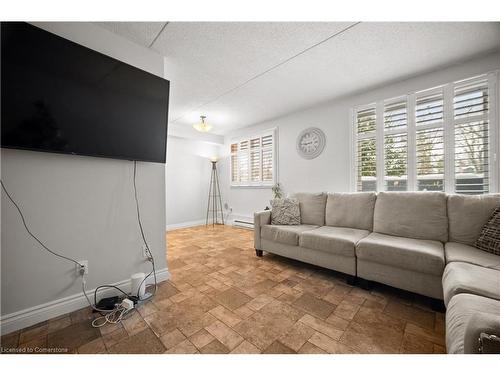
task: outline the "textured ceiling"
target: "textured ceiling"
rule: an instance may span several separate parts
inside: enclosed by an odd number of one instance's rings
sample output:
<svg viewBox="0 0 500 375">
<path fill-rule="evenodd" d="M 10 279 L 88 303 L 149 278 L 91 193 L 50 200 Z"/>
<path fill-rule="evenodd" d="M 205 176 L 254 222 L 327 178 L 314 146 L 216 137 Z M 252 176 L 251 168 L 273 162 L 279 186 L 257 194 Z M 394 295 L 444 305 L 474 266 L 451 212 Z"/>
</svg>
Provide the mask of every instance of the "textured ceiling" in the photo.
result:
<svg viewBox="0 0 500 375">
<path fill-rule="evenodd" d="M 449 64 L 465 60 L 477 55 L 500 47 L 500 23 L 270 23 L 194 23 L 123 23 L 99 23 L 102 27 L 152 49 L 166 57 L 166 74 L 171 83 L 170 121 L 178 126 L 190 127 L 203 113 L 214 127 L 214 133 L 223 134 L 234 129 L 270 119 L 316 103 L 410 76 Z"/>
<path fill-rule="evenodd" d="M 159 33 L 166 24 L 166 22 L 97 22 L 96 24 L 139 44 L 149 47 L 158 35 Z"/>
</svg>

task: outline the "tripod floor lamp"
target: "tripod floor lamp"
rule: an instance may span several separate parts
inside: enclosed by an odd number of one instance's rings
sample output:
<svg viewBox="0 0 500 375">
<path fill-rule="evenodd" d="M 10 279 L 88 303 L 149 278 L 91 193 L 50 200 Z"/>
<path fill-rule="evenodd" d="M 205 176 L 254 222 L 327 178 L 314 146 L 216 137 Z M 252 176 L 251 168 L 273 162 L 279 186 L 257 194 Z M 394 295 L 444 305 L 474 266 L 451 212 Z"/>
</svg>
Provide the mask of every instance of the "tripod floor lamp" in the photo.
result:
<svg viewBox="0 0 500 375">
<path fill-rule="evenodd" d="M 215 226 L 217 224 L 224 224 L 222 201 L 220 190 L 218 174 L 217 169 L 217 160 L 211 160 L 212 166 L 210 184 L 208 200 L 208 204 L 206 218 L 206 225 L 209 225 L 211 219 L 212 226 Z M 218 220 L 220 215 L 220 221 Z"/>
</svg>

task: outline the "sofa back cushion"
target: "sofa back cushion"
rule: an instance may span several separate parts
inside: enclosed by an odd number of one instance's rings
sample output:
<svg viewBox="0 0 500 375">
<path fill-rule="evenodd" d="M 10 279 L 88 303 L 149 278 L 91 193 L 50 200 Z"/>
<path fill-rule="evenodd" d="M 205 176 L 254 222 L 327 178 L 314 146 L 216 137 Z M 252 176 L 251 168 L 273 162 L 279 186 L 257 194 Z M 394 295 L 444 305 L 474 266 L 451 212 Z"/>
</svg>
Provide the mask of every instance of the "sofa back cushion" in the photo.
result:
<svg viewBox="0 0 500 375">
<path fill-rule="evenodd" d="M 478 195 L 474 196 L 468 195 L 448 195 L 449 239 L 450 242 L 456 242 L 474 246 L 475 242 L 478 238 L 482 229 L 496 208 L 500 206 L 500 194 L 489 194 L 485 195 Z"/>
<path fill-rule="evenodd" d="M 373 217 L 376 199 L 376 194 L 371 192 L 364 192 L 362 193 L 338 193 L 328 194 L 326 206 L 326 216 L 325 220 L 327 226 L 344 227 L 373 231 Z"/>
<path fill-rule="evenodd" d="M 446 194 L 439 192 L 380 192 L 377 196 L 375 206 L 373 231 L 376 232 L 390 235 L 420 239 L 435 240 L 445 242 L 448 240 L 448 230 L 447 205 Z"/>
<path fill-rule="evenodd" d="M 324 193 L 297 193 L 293 195 L 292 194 L 292 198 L 296 198 L 299 202 L 300 207 L 301 223 L 305 224 L 323 226 L 325 225 L 325 211 L 327 195 Z"/>
</svg>

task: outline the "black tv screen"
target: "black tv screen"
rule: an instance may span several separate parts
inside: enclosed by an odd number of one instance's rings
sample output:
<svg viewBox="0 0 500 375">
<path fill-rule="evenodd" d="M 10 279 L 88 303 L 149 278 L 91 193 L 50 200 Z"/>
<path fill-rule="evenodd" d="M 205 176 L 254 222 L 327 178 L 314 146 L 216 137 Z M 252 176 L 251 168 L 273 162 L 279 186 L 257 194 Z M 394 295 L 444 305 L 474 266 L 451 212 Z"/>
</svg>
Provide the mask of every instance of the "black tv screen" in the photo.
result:
<svg viewBox="0 0 500 375">
<path fill-rule="evenodd" d="M 1 147 L 10 148 L 164 163 L 166 158 L 167 122 L 168 115 L 169 81 L 112 58 L 26 23 L 14 22 L 1 22 Z"/>
</svg>

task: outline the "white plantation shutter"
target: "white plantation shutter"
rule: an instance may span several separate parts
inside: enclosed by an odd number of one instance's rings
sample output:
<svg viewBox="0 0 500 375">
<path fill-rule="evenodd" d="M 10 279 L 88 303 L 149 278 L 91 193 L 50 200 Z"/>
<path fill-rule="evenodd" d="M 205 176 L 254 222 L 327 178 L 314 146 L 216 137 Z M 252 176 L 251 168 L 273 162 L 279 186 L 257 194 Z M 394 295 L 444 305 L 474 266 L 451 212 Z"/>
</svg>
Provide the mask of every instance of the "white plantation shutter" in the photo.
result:
<svg viewBox="0 0 500 375">
<path fill-rule="evenodd" d="M 374 106 L 366 109 L 358 110 L 356 113 L 356 122 L 355 126 L 356 138 L 356 153 L 355 157 L 356 169 L 356 191 L 376 191 L 377 183 L 376 152 L 376 108 Z"/>
<path fill-rule="evenodd" d="M 374 133 L 376 129 L 376 111 L 375 106 L 370 108 L 358 111 L 357 114 L 357 134 L 359 135 L 361 134 Z"/>
<path fill-rule="evenodd" d="M 273 135 L 267 135 L 262 137 L 262 182 L 273 182 L 274 178 L 274 167 L 273 169 L 274 161 L 274 148 Z"/>
<path fill-rule="evenodd" d="M 237 183 L 239 182 L 238 171 L 238 143 L 235 143 L 231 144 L 231 162 L 230 160 L 231 166 L 231 183 Z"/>
<path fill-rule="evenodd" d="M 416 157 L 417 191 L 444 191 L 444 135 L 442 127 L 430 129 L 421 129 L 416 131 Z"/>
<path fill-rule="evenodd" d="M 384 105 L 384 189 L 387 191 L 403 191 L 407 190 L 407 185 L 408 177 L 407 173 L 408 167 L 408 141 L 407 128 L 408 124 L 407 107 L 406 99 Z"/>
<path fill-rule="evenodd" d="M 352 180 L 353 189 L 357 191 L 367 191 L 381 189 L 388 191 L 408 190 L 415 191 L 443 191 L 447 193 L 482 194 L 500 191 L 500 169 L 497 154 L 500 147 L 500 130 L 498 122 L 499 86 L 500 71 L 494 71 L 486 74 L 412 93 L 404 96 L 363 106 L 354 111 L 353 126 L 353 151 L 352 164 L 355 173 Z"/>
<path fill-rule="evenodd" d="M 417 93 L 416 97 L 415 112 L 416 144 L 416 178 L 418 191 L 444 191 L 444 160 L 445 156 L 444 143 L 444 94 L 442 89 L 436 90 L 438 91 Z"/>
<path fill-rule="evenodd" d="M 444 104 L 443 91 L 438 89 L 438 92 L 428 94 L 424 92 L 417 94 L 415 113 L 416 125 L 421 127 L 434 124 L 442 124 L 444 119 Z"/>
<path fill-rule="evenodd" d="M 235 186 L 249 186 L 272 185 L 274 182 L 274 157 L 275 153 L 274 148 L 274 133 L 266 133 L 266 134 L 245 139 L 231 145 L 231 184 Z"/>
<path fill-rule="evenodd" d="M 455 192 L 466 194 L 480 194 L 489 193 L 489 98 L 488 81 L 486 75 L 469 80 L 455 83 L 453 101 L 453 118 L 455 142 L 455 168 L 454 172 L 455 180 Z"/>
<path fill-rule="evenodd" d="M 239 142 L 238 161 L 239 182 L 249 182 L 249 140 Z"/>
<path fill-rule="evenodd" d="M 250 178 L 252 182 L 257 182 L 261 181 L 261 137 L 257 138 L 250 139 Z"/>
</svg>

